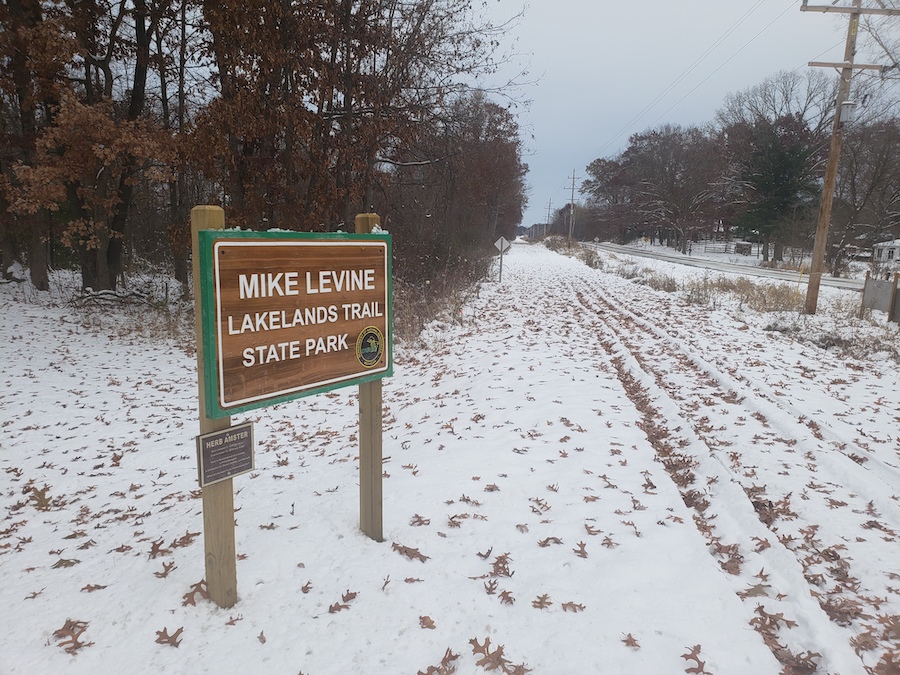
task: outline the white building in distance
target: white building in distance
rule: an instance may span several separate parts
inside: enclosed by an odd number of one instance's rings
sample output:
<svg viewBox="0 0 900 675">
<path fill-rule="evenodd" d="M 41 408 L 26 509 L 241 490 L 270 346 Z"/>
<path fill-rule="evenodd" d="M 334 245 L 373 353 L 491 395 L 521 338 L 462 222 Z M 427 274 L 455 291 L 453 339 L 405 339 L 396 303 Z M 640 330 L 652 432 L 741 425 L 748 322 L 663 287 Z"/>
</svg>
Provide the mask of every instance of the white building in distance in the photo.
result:
<svg viewBox="0 0 900 675">
<path fill-rule="evenodd" d="M 873 248 L 874 254 L 874 260 L 876 264 L 891 266 L 900 266 L 900 238 L 892 241 L 882 242 L 874 244 Z"/>
</svg>

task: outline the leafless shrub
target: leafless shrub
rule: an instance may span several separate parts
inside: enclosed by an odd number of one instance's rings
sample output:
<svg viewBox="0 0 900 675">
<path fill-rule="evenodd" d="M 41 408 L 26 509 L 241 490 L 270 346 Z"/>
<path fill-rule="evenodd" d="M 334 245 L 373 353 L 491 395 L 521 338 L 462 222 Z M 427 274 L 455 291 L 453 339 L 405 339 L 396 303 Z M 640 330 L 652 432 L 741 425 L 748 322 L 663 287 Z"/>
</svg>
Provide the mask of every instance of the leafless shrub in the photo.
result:
<svg viewBox="0 0 900 675">
<path fill-rule="evenodd" d="M 796 285 L 786 284 L 755 283 L 742 277 L 737 279 L 736 287 L 734 293 L 742 306 L 746 305 L 751 310 L 762 313 L 773 312 L 798 312 L 802 309 L 805 298 Z"/>
<path fill-rule="evenodd" d="M 713 308 L 717 297 L 716 291 L 709 277 L 703 277 L 702 279 L 689 281 L 685 287 L 685 300 L 690 305 L 694 305 Z"/>
<path fill-rule="evenodd" d="M 543 240 L 543 245 L 549 249 L 558 252 L 571 249 L 574 247 L 567 238 L 555 235 L 547 237 Z"/>
<path fill-rule="evenodd" d="M 471 296 L 478 293 L 478 284 L 485 276 L 475 277 L 473 271 L 469 270 L 458 275 L 450 274 L 434 282 L 408 283 L 396 277 L 393 281 L 393 325 L 395 340 L 413 340 L 419 335 L 426 324 L 436 319 L 441 318 L 453 321 L 460 321 L 462 309 Z"/>
<path fill-rule="evenodd" d="M 614 271 L 615 274 L 629 280 L 636 279 L 642 277 L 646 270 L 641 266 L 634 262 L 624 262 L 618 266 Z"/>
<path fill-rule="evenodd" d="M 597 254 L 593 249 L 582 249 L 577 257 L 589 267 L 595 269 L 602 271 L 606 270 L 606 264 L 603 258 Z"/>
<path fill-rule="evenodd" d="M 641 283 L 655 290 L 670 293 L 676 292 L 679 288 L 679 284 L 674 277 L 651 270 L 645 270 L 643 277 L 640 280 Z"/>
</svg>

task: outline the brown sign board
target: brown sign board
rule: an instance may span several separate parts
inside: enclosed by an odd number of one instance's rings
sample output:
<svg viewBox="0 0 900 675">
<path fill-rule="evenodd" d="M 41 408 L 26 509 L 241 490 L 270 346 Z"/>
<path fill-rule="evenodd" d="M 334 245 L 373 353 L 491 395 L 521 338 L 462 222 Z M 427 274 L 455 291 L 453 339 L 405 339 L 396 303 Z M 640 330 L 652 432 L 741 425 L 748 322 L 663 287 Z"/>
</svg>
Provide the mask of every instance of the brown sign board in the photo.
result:
<svg viewBox="0 0 900 675">
<path fill-rule="evenodd" d="M 255 464 L 254 442 L 252 422 L 241 425 L 233 426 L 223 430 L 197 436 L 198 474 L 200 486 L 204 487 L 254 470 Z"/>
<path fill-rule="evenodd" d="M 220 417 L 318 392 L 387 376 L 392 370 L 390 238 L 387 234 L 359 235 L 231 231 L 201 231 L 201 270 L 207 414 L 211 417 Z"/>
</svg>

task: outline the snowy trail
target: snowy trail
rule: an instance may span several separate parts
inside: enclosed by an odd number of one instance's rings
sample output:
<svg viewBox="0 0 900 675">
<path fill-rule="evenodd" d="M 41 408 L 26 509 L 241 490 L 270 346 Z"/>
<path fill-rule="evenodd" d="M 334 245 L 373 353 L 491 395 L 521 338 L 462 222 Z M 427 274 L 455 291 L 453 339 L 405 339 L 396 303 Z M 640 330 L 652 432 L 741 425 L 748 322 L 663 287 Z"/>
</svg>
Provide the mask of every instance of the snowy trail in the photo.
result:
<svg viewBox="0 0 900 675">
<path fill-rule="evenodd" d="M 629 368 L 643 373 L 655 411 L 665 419 L 656 425 L 675 430 L 666 443 L 686 446 L 704 480 L 684 479 L 682 494 L 703 519 L 708 510 L 719 525 L 730 520 L 738 529 L 724 532 L 725 541 L 739 540 L 739 548 L 730 551 L 722 567 L 737 576 L 745 562 L 761 557 L 767 560 L 764 569 L 785 575 L 792 592 L 765 603 L 770 612 L 800 602 L 809 614 L 810 594 L 833 623 L 850 628 L 841 640 L 834 630 L 808 635 L 801 651 L 828 655 L 830 666 L 841 672 L 860 666 L 851 646 L 859 634 L 874 635 L 880 630 L 875 618 L 896 582 L 896 555 L 867 540 L 882 531 L 893 542 L 898 534 L 890 525 L 900 522 L 900 506 L 895 499 L 899 475 L 894 467 L 859 447 L 843 429 L 834 430 L 798 413 L 795 405 L 771 395 L 765 388 L 739 374 L 739 364 L 749 356 L 732 336 L 722 335 L 712 351 L 732 356 L 726 372 L 715 367 L 686 340 L 670 329 L 671 311 L 653 313 L 634 309 L 636 293 L 617 293 L 606 283 L 586 277 L 572 284 L 572 292 L 602 326 L 598 331 L 614 335 L 610 353 L 629 356 Z M 788 654 L 776 639 L 777 630 L 766 635 L 776 656 L 797 668 L 805 660 Z M 771 585 L 759 583 L 742 596 L 754 604 L 776 593 Z M 746 522 L 746 514 L 754 512 L 775 538 L 771 538 Z M 785 366 L 781 353 L 769 353 L 768 367 L 777 372 Z M 782 550 L 774 555 L 763 552 L 773 544 Z M 807 488 L 792 502 L 798 483 Z M 868 529 L 869 537 L 849 536 Z M 765 636 L 770 625 L 757 624 Z M 744 494 L 731 489 L 731 482 L 740 486 Z M 689 420 L 690 431 L 678 426 Z M 711 418 L 725 424 L 714 427 Z M 839 511 L 822 518 L 829 509 Z M 821 419 L 819 409 L 811 417 Z M 765 463 L 756 458 L 767 454 Z"/>
<path fill-rule="evenodd" d="M 0 671 L 12 673 L 174 672 L 397 673 L 591 673 L 762 675 L 812 673 L 892 675 L 900 658 L 900 480 L 900 390 L 897 375 L 797 343 L 765 328 L 765 318 L 714 313 L 535 246 L 515 245 L 505 260 L 503 284 L 487 283 L 457 318 L 429 325 L 418 344 L 399 348 L 395 376 L 385 381 L 384 544 L 359 534 L 355 388 L 347 388 L 252 413 L 257 441 L 256 472 L 235 479 L 239 602 L 227 611 L 202 600 L 203 551 L 193 438 L 196 431 L 196 384 L 190 348 L 122 329 L 126 316 L 73 318 L 66 308 L 40 308 L 0 286 L 0 354 L 7 369 L 0 377 L 0 606 Z M 68 654 L 58 632 L 68 620 L 83 622 L 83 646 Z"/>
</svg>

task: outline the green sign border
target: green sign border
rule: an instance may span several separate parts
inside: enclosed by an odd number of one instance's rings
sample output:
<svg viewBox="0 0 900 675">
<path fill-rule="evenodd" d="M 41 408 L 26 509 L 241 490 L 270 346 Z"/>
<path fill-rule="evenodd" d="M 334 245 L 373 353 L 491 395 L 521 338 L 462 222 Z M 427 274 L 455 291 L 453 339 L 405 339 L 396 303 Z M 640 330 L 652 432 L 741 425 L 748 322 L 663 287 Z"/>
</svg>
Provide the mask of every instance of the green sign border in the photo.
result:
<svg viewBox="0 0 900 675">
<path fill-rule="evenodd" d="M 361 234 L 337 233 L 316 233 L 285 231 L 224 230 L 202 230 L 198 232 L 199 263 L 204 375 L 203 380 L 207 418 L 220 418 L 278 404 L 344 387 L 385 378 L 393 375 L 393 295 L 392 272 L 392 239 L 389 233 Z M 387 244 L 387 266 L 386 275 L 388 304 L 386 318 L 387 336 L 387 369 L 375 374 L 358 376 L 341 382 L 276 396 L 245 404 L 222 409 L 218 404 L 219 374 L 216 346 L 216 330 L 215 284 L 213 262 L 213 249 L 215 241 L 238 241 L 243 239 L 254 240 L 324 242 L 369 242 L 374 241 Z"/>
</svg>

